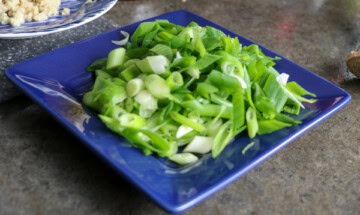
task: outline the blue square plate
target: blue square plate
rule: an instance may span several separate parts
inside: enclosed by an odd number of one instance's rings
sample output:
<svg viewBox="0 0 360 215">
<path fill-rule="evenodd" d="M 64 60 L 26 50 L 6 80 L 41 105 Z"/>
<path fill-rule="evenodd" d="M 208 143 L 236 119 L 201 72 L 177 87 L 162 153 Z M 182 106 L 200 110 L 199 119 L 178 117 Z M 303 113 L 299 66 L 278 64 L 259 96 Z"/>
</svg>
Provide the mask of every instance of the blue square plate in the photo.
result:
<svg viewBox="0 0 360 215">
<path fill-rule="evenodd" d="M 290 74 L 290 81 L 296 81 L 310 91 L 317 94 L 319 100 L 313 104 L 306 104 L 306 109 L 302 110 L 298 117 L 303 123 L 271 134 L 258 136 L 251 140 L 244 134 L 239 137 L 223 151 L 219 157 L 213 160 L 210 156 L 206 156 L 192 166 L 180 168 L 169 163 L 165 160 L 154 156 L 145 156 L 138 150 L 129 146 L 123 138 L 109 131 L 98 118 L 95 113 L 82 106 L 81 101 L 82 94 L 90 88 L 93 83 L 93 78 L 91 73 L 84 69 L 96 59 L 106 57 L 109 51 L 117 47 L 110 40 L 120 40 L 120 30 L 132 33 L 141 22 L 137 22 L 84 40 L 39 56 L 25 61 L 8 68 L 6 72 L 9 78 L 27 94 L 42 106 L 53 116 L 90 148 L 111 165 L 118 172 L 143 191 L 162 207 L 173 213 L 178 213 L 190 208 L 226 186 L 265 160 L 304 133 L 345 106 L 352 99 L 348 93 L 329 82 L 284 58 L 277 62 L 276 68 L 280 73 L 285 72 Z M 242 45 L 250 45 L 252 42 L 206 19 L 187 11 L 181 10 L 168 13 L 146 20 L 167 19 L 171 22 L 181 25 L 186 25 L 193 20 L 202 26 L 209 25 L 217 28 L 234 37 L 238 37 Z M 241 151 L 251 141 L 256 143 L 243 155 Z M 261 47 L 265 54 L 273 57 L 278 55 L 271 51 Z"/>
</svg>

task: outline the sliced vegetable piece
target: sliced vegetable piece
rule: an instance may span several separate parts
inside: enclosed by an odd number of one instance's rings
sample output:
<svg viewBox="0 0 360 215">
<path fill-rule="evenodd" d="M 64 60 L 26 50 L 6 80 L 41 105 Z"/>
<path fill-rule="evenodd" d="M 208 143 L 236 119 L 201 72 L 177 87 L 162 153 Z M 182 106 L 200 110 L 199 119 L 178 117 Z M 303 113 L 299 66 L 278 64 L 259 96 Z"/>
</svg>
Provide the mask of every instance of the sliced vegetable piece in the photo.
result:
<svg viewBox="0 0 360 215">
<path fill-rule="evenodd" d="M 128 49 L 126 53 L 126 56 L 130 58 L 131 59 L 142 59 L 146 57 L 150 54 L 149 49 L 144 47 L 137 47 L 139 48 Z"/>
<path fill-rule="evenodd" d="M 166 67 L 169 66 L 169 61 L 166 57 L 161 55 L 156 55 L 158 56 L 149 56 L 142 60 L 136 63 L 136 64 L 141 71 L 145 73 L 151 73 L 160 74 L 164 74 L 166 71 Z"/>
<path fill-rule="evenodd" d="M 179 126 L 179 127 L 176 133 L 176 138 L 180 138 L 192 131 L 193 131 L 193 128 L 183 125 Z"/>
<path fill-rule="evenodd" d="M 181 107 L 182 105 L 183 107 L 191 110 L 194 111 L 202 116 L 214 117 L 217 116 L 220 111 L 221 111 L 222 107 L 221 105 L 207 104 L 201 104 L 198 102 L 194 100 L 190 100 L 192 101 L 185 101 L 181 103 Z M 232 107 L 225 106 L 225 110 L 221 115 L 222 118 L 232 119 L 232 111 L 233 113 Z"/>
<path fill-rule="evenodd" d="M 212 137 L 216 136 L 217 133 L 219 129 L 223 123 L 222 119 L 220 117 L 220 119 L 214 122 L 215 123 L 210 123 L 208 127 L 207 134 L 208 136 Z"/>
<path fill-rule="evenodd" d="M 183 165 L 188 165 L 196 162 L 197 160 L 198 162 L 198 157 L 190 153 L 178 153 L 180 154 L 175 154 L 169 157 L 169 161 L 170 160 L 178 164 Z"/>
<path fill-rule="evenodd" d="M 170 88 L 165 80 L 159 76 L 155 74 L 150 74 L 152 75 L 147 76 L 145 80 L 145 85 L 149 92 L 156 97 L 161 99 L 162 98 L 167 98 L 170 94 Z"/>
<path fill-rule="evenodd" d="M 205 98 L 209 99 L 209 95 L 215 93 L 219 91 L 216 87 L 210 84 L 205 82 L 200 82 L 202 83 L 198 83 L 197 86 L 196 91 L 197 93 Z"/>
<path fill-rule="evenodd" d="M 219 128 L 219 130 L 214 139 L 212 147 L 212 157 L 215 158 L 219 155 L 228 144 L 231 140 L 233 136 L 233 130 L 232 123 L 233 122 L 229 121 L 225 123 Z"/>
<path fill-rule="evenodd" d="M 264 117 L 268 119 L 273 119 L 277 113 L 277 111 L 274 104 L 272 100 L 265 96 L 260 87 L 256 82 L 255 84 L 255 105 L 256 109 L 263 113 Z"/>
<path fill-rule="evenodd" d="M 194 68 L 193 67 L 189 68 L 186 72 L 188 74 L 193 78 L 195 79 L 199 79 L 200 77 L 200 70 L 198 68 Z"/>
<path fill-rule="evenodd" d="M 139 103 L 140 105 L 139 113 L 141 117 L 147 118 L 151 117 L 151 116 L 158 108 L 157 101 L 148 91 L 144 90 L 141 90 L 135 97 L 135 101 Z"/>
<path fill-rule="evenodd" d="M 123 80 L 119 78 L 112 78 L 112 82 L 117 85 L 119 86 L 126 87 L 126 85 L 127 83 Z"/>
<path fill-rule="evenodd" d="M 138 68 L 134 63 L 133 65 L 131 65 L 124 70 L 119 74 L 119 77 L 125 79 L 123 80 L 129 81 L 135 78 L 140 74 L 140 70 Z"/>
<path fill-rule="evenodd" d="M 210 101 L 216 104 L 227 106 L 232 108 L 233 106 L 233 104 L 225 98 L 221 97 L 214 93 L 212 94 L 210 94 Z"/>
<path fill-rule="evenodd" d="M 196 61 L 196 57 L 190 56 L 186 56 L 184 57 L 183 57 L 173 62 L 170 66 L 170 68 L 187 68 L 194 64 L 195 64 Z"/>
<path fill-rule="evenodd" d="M 295 124 L 301 124 L 301 121 L 296 120 L 292 118 L 281 113 L 278 113 L 275 117 L 275 119 L 286 123 Z"/>
<path fill-rule="evenodd" d="M 125 57 L 126 50 L 123 48 L 119 48 L 112 50 L 109 54 L 107 60 L 106 69 L 112 69 L 121 66 L 123 64 Z"/>
<path fill-rule="evenodd" d="M 198 60 L 194 66 L 194 68 L 196 68 L 200 70 L 206 69 L 208 67 L 213 64 L 217 61 L 223 57 L 221 56 L 211 54 L 207 54 L 203 56 Z"/>
<path fill-rule="evenodd" d="M 257 132 L 258 132 L 259 127 L 258 125 L 257 118 L 255 110 L 250 107 L 249 107 L 246 113 L 246 120 L 247 124 L 248 134 L 250 138 L 254 138 L 255 137 Z"/>
<path fill-rule="evenodd" d="M 300 85 L 293 81 L 292 82 L 288 82 L 286 85 L 286 88 L 291 91 L 291 92 L 300 96 L 311 95 L 309 96 L 316 97 L 316 94 L 310 92 L 301 87 Z"/>
<path fill-rule="evenodd" d="M 106 67 L 107 59 L 108 58 L 103 58 L 95 60 L 92 64 L 88 66 L 86 70 L 90 72 L 92 72 L 98 70 L 104 69 Z"/>
<path fill-rule="evenodd" d="M 205 128 L 201 123 L 195 122 L 188 118 L 176 112 L 172 111 L 169 114 L 172 119 L 182 125 L 184 125 L 192 128 L 196 131 L 201 132 L 205 130 Z"/>
<path fill-rule="evenodd" d="M 240 88 L 238 91 L 233 94 L 232 95 L 233 113 L 233 131 L 236 133 L 245 123 L 245 107 L 243 95 L 243 90 Z M 256 113 L 255 115 L 255 121 L 256 119 Z M 246 117 L 247 119 L 247 115 L 246 113 Z"/>
<path fill-rule="evenodd" d="M 173 72 L 166 80 L 167 83 L 170 88 L 171 91 L 173 91 L 181 87 L 184 83 L 182 75 L 178 72 Z"/>
<path fill-rule="evenodd" d="M 146 120 L 143 118 L 135 114 L 127 113 L 123 114 L 119 117 L 120 126 L 124 127 L 133 128 L 139 128 L 137 129 L 144 127 Z"/>
<path fill-rule="evenodd" d="M 258 134 L 266 134 L 271 133 L 278 130 L 282 129 L 286 127 L 290 127 L 291 125 L 291 124 L 283 122 L 273 119 L 271 120 L 262 120 L 258 122 L 259 127 Z"/>
<path fill-rule="evenodd" d="M 125 109 L 127 112 L 131 112 L 134 108 L 134 100 L 132 98 L 128 97 L 127 99 L 126 97 L 125 104 Z"/>
<path fill-rule="evenodd" d="M 199 34 L 198 34 L 194 40 L 194 45 L 195 51 L 197 51 L 201 57 L 205 56 L 207 53 L 206 48 L 205 48 L 203 43 Z"/>
<path fill-rule="evenodd" d="M 125 37 L 125 38 L 121 40 L 117 41 L 113 40 L 112 43 L 117 44 L 115 45 L 123 46 L 128 42 L 129 38 L 129 36 L 130 36 L 128 32 L 122 31 L 119 32 Z"/>
<path fill-rule="evenodd" d="M 135 64 L 141 60 L 139 59 L 130 59 L 126 61 L 125 61 L 123 65 L 125 68 L 126 68 L 134 64 Z"/>
<path fill-rule="evenodd" d="M 153 22 L 144 22 L 142 23 L 141 23 L 131 37 L 131 40 L 132 42 L 137 41 L 138 38 L 141 37 L 146 36 L 144 35 L 152 31 L 156 25 L 158 25 L 157 23 Z"/>
<path fill-rule="evenodd" d="M 144 89 L 144 84 L 143 80 L 139 79 L 140 78 L 136 78 L 131 80 L 127 83 L 126 87 L 126 91 L 128 96 L 131 97 L 135 96 L 136 95 L 142 90 Z"/>
<path fill-rule="evenodd" d="M 211 151 L 214 138 L 210 137 L 202 136 L 195 136 L 193 140 L 185 147 L 184 152 L 189 152 L 196 153 L 205 154 Z"/>
<path fill-rule="evenodd" d="M 102 70 L 96 70 L 95 73 L 97 77 L 101 77 L 105 79 L 111 80 L 112 78 L 112 76 L 111 75 L 107 73 Z"/>
<path fill-rule="evenodd" d="M 266 82 L 264 86 L 263 90 L 268 97 L 272 100 L 275 106 L 277 112 L 280 112 L 285 104 L 288 97 L 286 93 L 283 90 L 281 86 L 276 79 L 276 77 L 272 74 L 270 73 Z"/>
<path fill-rule="evenodd" d="M 241 86 L 238 80 L 235 78 L 231 76 L 220 72 L 215 70 L 213 70 L 209 75 L 209 79 L 211 82 L 213 84 L 220 89 L 221 89 L 230 93 L 236 92 L 237 91 L 241 88 Z"/>
<path fill-rule="evenodd" d="M 168 46 L 161 44 L 159 44 L 149 50 L 151 51 L 157 54 L 157 55 L 161 55 L 167 57 L 167 58 L 171 63 L 173 59 L 173 53 L 172 49 Z"/>
<path fill-rule="evenodd" d="M 155 132 L 149 130 L 143 129 L 142 129 L 138 131 L 144 134 L 148 137 L 149 137 L 153 146 L 158 149 L 162 151 L 158 152 L 159 156 L 170 156 L 174 154 L 173 148 L 173 144 L 169 142 L 163 138 Z"/>
<path fill-rule="evenodd" d="M 244 155 L 249 149 L 255 145 L 255 142 L 252 142 L 248 144 L 242 149 L 242 154 Z"/>
</svg>

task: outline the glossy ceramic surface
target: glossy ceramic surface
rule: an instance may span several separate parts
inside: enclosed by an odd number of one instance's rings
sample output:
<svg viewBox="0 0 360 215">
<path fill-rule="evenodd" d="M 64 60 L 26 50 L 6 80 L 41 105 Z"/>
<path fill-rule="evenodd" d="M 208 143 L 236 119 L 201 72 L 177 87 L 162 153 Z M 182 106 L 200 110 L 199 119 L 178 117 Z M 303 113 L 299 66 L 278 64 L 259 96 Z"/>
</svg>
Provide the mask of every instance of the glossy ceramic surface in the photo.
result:
<svg viewBox="0 0 360 215">
<path fill-rule="evenodd" d="M 81 105 L 81 96 L 93 85 L 94 77 L 84 69 L 95 59 L 106 57 L 109 50 L 118 47 L 110 42 L 121 39 L 120 30 L 132 33 L 141 22 L 137 22 L 87 39 L 22 62 L 11 67 L 6 72 L 8 77 L 26 93 L 43 107 L 87 146 L 92 149 L 118 172 L 142 190 L 161 206 L 167 210 L 174 213 L 182 212 L 200 202 L 235 180 L 265 160 L 304 133 L 346 105 L 352 99 L 348 93 L 329 82 L 284 58 L 277 62 L 276 68 L 280 73 L 285 72 L 290 74 L 290 81 L 295 80 L 305 88 L 317 94 L 319 101 L 313 104 L 305 104 L 306 108 L 297 118 L 303 120 L 302 124 L 281 130 L 271 134 L 258 136 L 251 140 L 244 134 L 240 136 L 224 150 L 220 156 L 216 159 L 206 156 L 192 166 L 179 168 L 163 159 L 151 156 L 145 156 L 138 150 L 129 146 L 124 139 L 112 133 L 103 125 L 94 112 Z M 203 26 L 208 25 L 218 28 L 230 35 L 239 37 L 240 42 L 244 45 L 252 44 L 252 42 L 190 12 L 181 10 L 167 13 L 148 20 L 166 19 L 177 24 L 186 25 L 193 20 Z M 241 151 L 252 140 L 256 143 L 243 155 Z M 265 54 L 273 57 L 278 55 L 269 50 L 262 48 Z"/>
<path fill-rule="evenodd" d="M 117 0 L 94 0 L 90 1 L 82 0 L 62 0 L 59 10 L 61 15 L 61 11 L 65 8 L 70 8 L 70 14 L 66 16 L 59 15 L 50 17 L 48 20 L 39 22 L 27 22 L 18 27 L 14 27 L 10 25 L 0 25 L 0 39 L 18 39 L 41 36 L 44 35 L 74 28 L 87 23 L 99 17 L 105 13 L 109 10 L 116 4 Z"/>
</svg>

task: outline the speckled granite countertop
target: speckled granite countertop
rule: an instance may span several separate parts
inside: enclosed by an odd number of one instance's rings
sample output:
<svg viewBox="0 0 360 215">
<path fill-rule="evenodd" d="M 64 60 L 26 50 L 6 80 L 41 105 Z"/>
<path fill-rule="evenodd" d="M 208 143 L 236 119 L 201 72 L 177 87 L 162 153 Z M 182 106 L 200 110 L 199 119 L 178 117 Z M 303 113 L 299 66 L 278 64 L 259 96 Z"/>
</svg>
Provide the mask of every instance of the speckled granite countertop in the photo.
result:
<svg viewBox="0 0 360 215">
<path fill-rule="evenodd" d="M 176 9 L 187 9 L 207 18 L 271 49 L 344 88 L 352 95 L 353 99 L 348 106 L 291 144 L 274 156 L 237 181 L 196 207 L 185 213 L 189 215 L 252 214 L 360 214 L 360 82 L 347 72 L 344 66 L 344 61 L 348 52 L 359 46 L 360 38 L 360 2 L 356 0 L 310 0 L 306 1 L 288 0 L 225 0 L 221 1 L 189 0 L 156 0 L 152 1 L 121 1 L 105 16 L 120 25 L 126 24 Z M 149 215 L 166 214 L 142 193 L 131 186 L 82 145 L 70 134 L 41 109 L 26 98 L 21 96 L 0 106 L 0 214 L 92 214 L 111 215 L 144 214 Z"/>
</svg>

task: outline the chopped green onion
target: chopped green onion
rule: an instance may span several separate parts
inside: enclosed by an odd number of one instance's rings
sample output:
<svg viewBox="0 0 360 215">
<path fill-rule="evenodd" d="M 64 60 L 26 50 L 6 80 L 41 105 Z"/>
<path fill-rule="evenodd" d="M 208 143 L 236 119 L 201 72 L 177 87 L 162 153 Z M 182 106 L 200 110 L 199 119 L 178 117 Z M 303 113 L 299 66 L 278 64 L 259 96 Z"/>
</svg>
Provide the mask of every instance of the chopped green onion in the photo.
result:
<svg viewBox="0 0 360 215">
<path fill-rule="evenodd" d="M 126 82 L 119 78 L 112 78 L 112 82 L 116 84 L 117 85 L 124 87 L 128 84 Z"/>
<path fill-rule="evenodd" d="M 295 124 L 301 124 L 301 121 L 296 120 L 290 117 L 280 113 L 278 113 L 275 117 L 275 119 L 286 123 Z"/>
<path fill-rule="evenodd" d="M 210 137 L 202 136 L 195 136 L 193 140 L 185 147 L 184 152 L 189 152 L 196 153 L 205 154 L 211 151 L 214 138 Z"/>
<path fill-rule="evenodd" d="M 276 77 L 276 79 L 280 85 L 285 86 L 286 86 L 287 82 L 289 78 L 289 75 L 285 73 L 284 73 L 280 74 L 280 75 Z"/>
<path fill-rule="evenodd" d="M 184 57 L 183 57 L 173 62 L 170 66 L 170 68 L 175 68 L 177 67 L 182 68 L 186 68 L 190 67 L 190 66 L 195 64 L 196 60 L 196 57 L 190 56 L 186 56 Z"/>
<path fill-rule="evenodd" d="M 101 70 L 96 70 L 95 73 L 97 77 L 101 77 L 105 79 L 111 80 L 112 78 L 113 77 L 109 74 Z"/>
<path fill-rule="evenodd" d="M 134 102 L 132 98 L 128 97 L 127 99 L 126 97 L 125 104 L 125 110 L 128 112 L 132 112 L 132 111 L 134 108 Z"/>
<path fill-rule="evenodd" d="M 139 79 L 140 78 L 136 78 L 131 80 L 127 83 L 126 87 L 126 91 L 128 96 L 131 97 L 135 96 L 136 95 L 143 89 L 144 89 L 144 85 L 143 80 Z"/>
<path fill-rule="evenodd" d="M 126 69 L 128 67 L 135 64 L 141 60 L 138 59 L 130 59 L 126 61 L 123 65 Z"/>
<path fill-rule="evenodd" d="M 179 51 L 177 51 L 176 54 L 175 58 L 173 59 L 173 63 L 174 62 L 182 58 L 182 57 Z"/>
<path fill-rule="evenodd" d="M 86 70 L 90 72 L 92 72 L 98 70 L 105 69 L 107 61 L 107 58 L 103 58 L 95 60 L 92 64 L 88 66 Z"/>
<path fill-rule="evenodd" d="M 254 138 L 255 136 L 258 131 L 259 127 L 258 125 L 257 118 L 255 110 L 250 107 L 249 107 L 246 113 L 246 117 L 248 132 L 248 134 L 250 138 Z"/>
<path fill-rule="evenodd" d="M 148 91 L 144 90 L 141 90 L 135 97 L 135 101 L 139 103 L 140 105 L 139 113 L 141 117 L 147 118 L 151 117 L 151 116 L 157 109 L 158 108 L 157 101 Z"/>
<path fill-rule="evenodd" d="M 120 31 L 120 32 L 125 38 L 119 41 L 114 41 L 113 39 L 112 43 L 117 44 L 115 45 L 123 46 L 128 42 L 129 38 L 129 33 L 128 33 L 124 31 Z"/>
<path fill-rule="evenodd" d="M 244 155 L 249 149 L 255 145 L 255 142 L 250 142 L 252 143 L 247 144 L 243 149 L 241 153 Z"/>
<path fill-rule="evenodd" d="M 176 134 L 176 138 L 180 138 L 190 132 L 193 131 L 193 128 L 183 125 L 179 126 L 179 127 Z"/>
<path fill-rule="evenodd" d="M 146 121 L 145 119 L 135 114 L 126 113 L 124 114 L 123 114 L 119 117 L 120 125 L 124 127 L 135 128 L 141 128 L 145 125 Z"/>
<path fill-rule="evenodd" d="M 188 165 L 196 162 L 197 160 L 198 162 L 198 157 L 190 153 L 179 153 L 181 154 L 176 154 L 169 157 L 170 160 L 178 164 L 183 165 Z"/>
<path fill-rule="evenodd" d="M 259 127 L 258 134 L 266 134 L 271 133 L 275 131 L 279 130 L 283 128 L 291 126 L 291 124 L 287 123 L 272 119 L 273 120 L 263 120 L 258 122 Z"/>
<path fill-rule="evenodd" d="M 166 67 L 169 66 L 169 61 L 165 56 L 159 55 L 157 56 L 149 56 L 142 60 L 136 63 L 136 64 L 140 70 L 144 73 L 148 73 L 163 74 L 166 72 Z"/>
<path fill-rule="evenodd" d="M 137 40 L 137 38 L 143 37 L 144 36 L 148 33 L 152 31 L 158 24 L 154 22 L 144 22 L 142 23 L 141 23 L 131 37 L 131 41 L 133 42 Z"/>
<path fill-rule="evenodd" d="M 205 130 L 205 128 L 202 124 L 195 122 L 188 118 L 176 112 L 173 111 L 169 113 L 171 118 L 178 123 L 192 128 L 196 131 L 201 132 Z"/>
<path fill-rule="evenodd" d="M 200 75 L 200 70 L 197 68 L 191 67 L 185 72 L 188 74 L 193 78 L 195 79 L 199 79 Z"/>
<path fill-rule="evenodd" d="M 209 67 L 215 63 L 217 61 L 222 58 L 221 56 L 209 54 L 205 54 L 207 55 L 201 56 L 203 57 L 199 59 L 194 66 L 194 67 L 200 69 L 198 70 L 203 70 Z"/>
<path fill-rule="evenodd" d="M 285 104 L 288 97 L 284 91 L 281 89 L 283 89 L 276 79 L 275 75 L 274 75 L 270 73 L 268 76 L 268 78 L 264 86 L 263 90 L 268 98 L 272 100 L 275 106 L 277 112 L 280 112 Z"/>
<path fill-rule="evenodd" d="M 214 93 L 210 95 L 210 101 L 216 104 L 227 106 L 232 108 L 233 106 L 233 104 L 226 99 L 225 99 L 221 97 L 216 94 L 214 94 Z"/>
<path fill-rule="evenodd" d="M 119 76 L 120 77 L 127 81 L 129 81 L 137 77 L 140 73 L 140 72 L 138 68 L 134 63 L 133 65 L 131 65 L 121 72 Z"/>
<path fill-rule="evenodd" d="M 112 69 L 121 66 L 123 64 L 125 57 L 126 50 L 123 48 L 118 48 L 111 51 L 108 56 L 107 62 L 106 69 Z"/>
<path fill-rule="evenodd" d="M 238 80 L 235 78 L 229 75 L 227 75 L 218 71 L 214 70 L 209 74 L 209 80 L 217 87 L 221 89 L 231 93 L 237 91 L 238 91 L 241 86 Z"/>
<path fill-rule="evenodd" d="M 193 40 L 194 42 L 194 49 L 198 52 L 201 57 L 205 56 L 207 53 L 207 52 L 201 39 L 200 35 L 196 35 L 198 36 Z"/>
<path fill-rule="evenodd" d="M 145 80 L 145 85 L 149 92 L 153 95 L 158 98 L 167 98 L 170 94 L 170 88 L 165 80 L 159 76 L 155 74 L 150 74 L 152 75 L 147 76 Z"/>
<path fill-rule="evenodd" d="M 170 47 L 163 44 L 159 44 L 157 45 L 151 49 L 149 50 L 157 54 L 158 55 L 164 56 L 171 62 L 173 59 L 173 52 L 171 48 Z"/>
<path fill-rule="evenodd" d="M 147 155 L 154 153 L 181 165 L 185 165 L 195 162 L 200 158 L 188 152 L 200 154 L 211 153 L 214 158 L 218 156 L 235 136 L 246 130 L 249 138 L 273 132 L 291 126 L 293 130 L 301 122 L 283 113 L 298 115 L 304 102 L 313 103 L 316 95 L 306 90 L 296 82 L 288 82 L 289 74 L 280 73 L 274 68 L 277 57 L 267 57 L 257 45 L 242 46 L 238 38 L 225 35 L 222 31 L 209 26 L 203 27 L 192 21 L 186 26 L 177 25 L 166 20 L 157 20 L 152 22 L 142 22 L 132 35 L 122 32 L 124 39 L 112 42 L 125 47 L 111 50 L 106 58 L 98 59 L 86 68 L 94 74 L 96 78 L 93 86 L 82 98 L 84 104 L 98 113 L 101 120 L 110 130 L 124 137 L 135 147 Z M 252 142 L 242 149 L 242 155 L 255 144 Z M 178 150 L 184 153 L 176 154 Z"/>
<path fill-rule="evenodd" d="M 215 93 L 219 91 L 216 87 L 210 84 L 205 82 L 202 82 L 197 84 L 196 92 L 198 93 L 205 98 L 209 99 L 209 94 L 211 94 Z"/>
<path fill-rule="evenodd" d="M 300 85 L 295 82 L 289 82 L 286 84 L 286 88 L 291 91 L 291 92 L 300 96 L 309 95 L 313 97 L 316 97 L 316 94 L 310 92 L 301 87 Z"/>
<path fill-rule="evenodd" d="M 160 149 L 162 152 L 159 153 L 159 156 L 170 156 L 173 154 L 174 154 L 173 148 L 171 143 L 167 141 L 158 134 L 149 130 L 143 129 L 142 129 L 138 131 L 144 134 L 151 139 L 151 144 L 156 148 Z"/>
<path fill-rule="evenodd" d="M 176 125 L 172 124 L 166 124 L 164 125 L 160 128 L 160 129 L 162 133 L 166 136 L 172 137 L 175 136 L 176 132 L 177 134 L 178 128 Z"/>
<path fill-rule="evenodd" d="M 225 123 L 219 128 L 219 130 L 214 138 L 213 144 L 212 147 L 212 157 L 215 158 L 218 156 L 227 145 L 230 141 L 233 136 L 232 122 L 230 121 L 229 121 Z"/>
<path fill-rule="evenodd" d="M 233 113 L 232 112 L 233 116 L 232 118 L 233 120 L 233 129 L 235 133 L 245 124 L 245 106 L 244 101 L 243 90 L 242 89 L 238 89 L 240 90 L 236 92 L 232 95 Z"/>
<path fill-rule="evenodd" d="M 222 107 L 223 106 L 211 104 L 202 104 L 195 102 L 197 101 L 191 100 L 193 101 L 186 101 L 181 103 L 181 107 L 182 106 L 185 108 L 189 109 L 198 113 L 202 116 L 206 116 L 213 117 L 217 116 L 220 111 L 221 111 Z M 226 110 L 222 113 L 221 117 L 229 119 L 232 118 L 232 111 L 233 113 L 232 107 L 227 107 L 226 105 Z"/>
<path fill-rule="evenodd" d="M 182 75 L 178 72 L 173 72 L 166 80 L 167 83 L 170 88 L 171 91 L 173 91 L 179 88 L 184 84 Z"/>
<path fill-rule="evenodd" d="M 207 134 L 211 137 L 217 136 L 216 135 L 219 129 L 223 123 L 222 119 L 218 119 L 220 120 L 216 120 L 213 124 L 212 122 L 208 127 L 208 129 Z"/>
<path fill-rule="evenodd" d="M 109 103 L 105 105 L 103 105 L 101 112 L 103 115 L 111 117 L 115 119 L 118 119 L 121 114 L 126 113 L 126 111 L 118 104 L 113 104 Z"/>
</svg>

